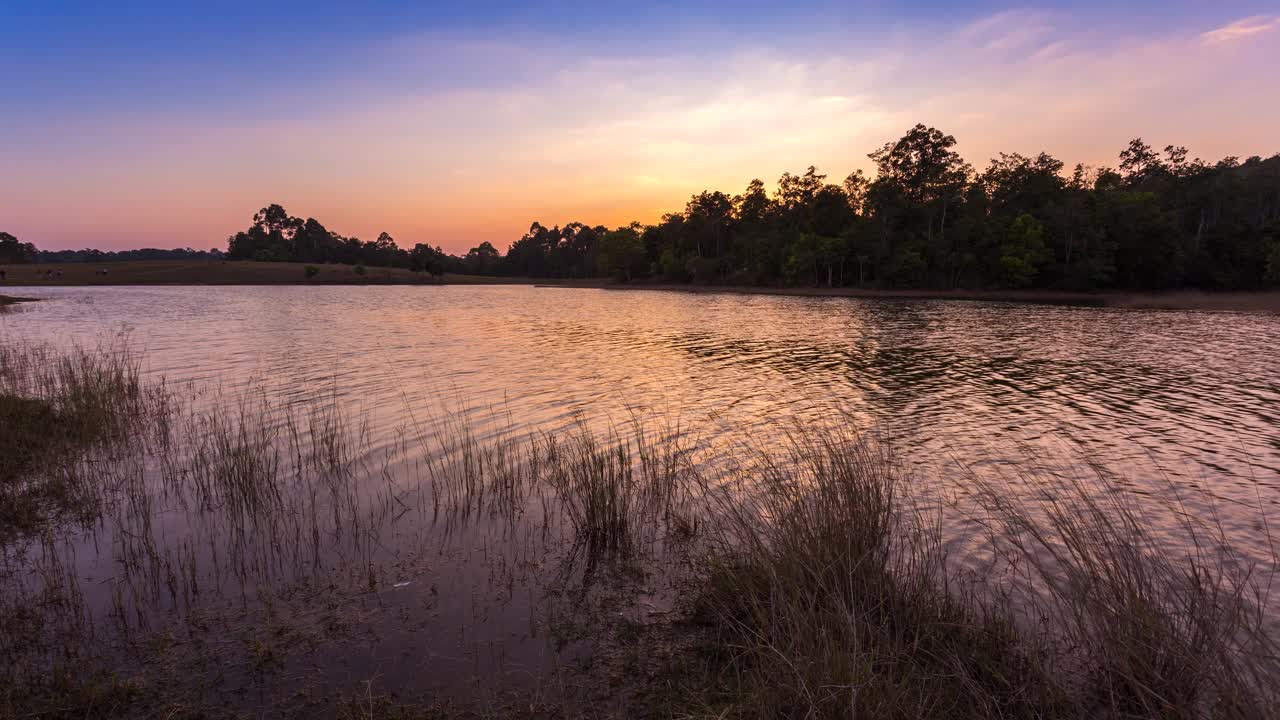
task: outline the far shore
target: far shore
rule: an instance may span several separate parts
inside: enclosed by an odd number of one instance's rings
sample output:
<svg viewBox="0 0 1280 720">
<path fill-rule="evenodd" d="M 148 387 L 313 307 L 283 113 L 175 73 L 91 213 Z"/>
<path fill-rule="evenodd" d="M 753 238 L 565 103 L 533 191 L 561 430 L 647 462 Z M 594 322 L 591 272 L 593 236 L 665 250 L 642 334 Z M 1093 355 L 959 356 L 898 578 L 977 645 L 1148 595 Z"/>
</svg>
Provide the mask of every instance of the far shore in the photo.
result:
<svg viewBox="0 0 1280 720">
<path fill-rule="evenodd" d="M 1210 293 L 1196 290 L 1182 290 L 1150 293 L 1106 292 L 1091 293 L 1048 290 L 976 290 L 892 289 L 806 287 L 730 286 L 653 283 L 620 283 L 605 281 L 537 282 L 543 287 L 588 287 L 615 290 L 644 290 L 700 294 L 717 293 L 759 295 L 905 300 L 955 300 L 1144 309 L 1247 311 L 1280 313 L 1280 291 Z"/>
<path fill-rule="evenodd" d="M 592 288 L 612 290 L 645 290 L 701 294 L 708 293 L 878 299 L 955 300 L 1071 305 L 1116 308 L 1280 312 L 1280 291 L 1215 293 L 1187 290 L 1152 293 L 1114 292 L 1089 293 L 1048 290 L 952 290 L 698 285 L 644 282 L 623 283 L 605 279 L 572 280 L 444 274 L 437 277 L 400 268 L 367 267 L 361 272 L 354 265 L 315 265 L 316 273 L 308 278 L 308 264 L 241 261 L 130 261 L 106 263 L 72 263 L 5 266 L 7 278 L 1 286 L 28 288 L 64 286 L 201 285 L 533 285 L 543 287 Z M 0 306 L 29 301 L 33 298 L 0 295 Z"/>
</svg>

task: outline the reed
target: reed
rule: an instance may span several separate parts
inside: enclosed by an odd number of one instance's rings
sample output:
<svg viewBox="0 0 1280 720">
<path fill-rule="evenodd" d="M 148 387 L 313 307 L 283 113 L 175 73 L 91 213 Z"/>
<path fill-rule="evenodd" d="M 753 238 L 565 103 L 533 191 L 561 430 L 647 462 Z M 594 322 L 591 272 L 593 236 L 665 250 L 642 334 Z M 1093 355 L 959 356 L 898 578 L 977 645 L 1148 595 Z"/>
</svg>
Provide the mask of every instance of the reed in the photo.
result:
<svg viewBox="0 0 1280 720">
<path fill-rule="evenodd" d="M 787 455 L 760 454 L 739 474 L 756 489 L 743 503 L 744 488 L 736 487 L 715 507 L 718 546 L 696 607 L 710 634 L 711 660 L 694 696 L 707 715 L 725 717 L 902 717 L 1041 717 L 1055 714 L 1064 696 L 1035 653 L 1004 617 L 977 602 L 950 575 L 936 526 L 905 500 L 902 470 L 887 446 L 839 429 L 827 432 L 793 434 Z"/>
<path fill-rule="evenodd" d="M 1060 675 L 1071 678 L 1084 712 L 1121 717 L 1199 718 L 1206 717 L 1269 718 L 1280 704 L 1280 648 L 1267 629 L 1265 611 L 1276 562 L 1275 552 L 1266 564 L 1247 560 L 1233 548 L 1213 511 L 1208 493 L 1197 493 L 1197 505 L 1208 503 L 1209 512 L 1192 513 L 1177 486 L 1169 481 L 1162 495 L 1146 500 L 1120 486 L 1116 477 L 1095 465 L 1088 474 L 1065 476 L 1024 468 L 1013 484 L 975 478 L 980 503 L 989 513 L 992 545 L 1002 550 L 1029 590 L 1019 600 L 1039 616 L 1055 619 L 1052 628 L 1062 652 L 1053 660 Z M 1152 502 L 1164 503 L 1162 516 L 1175 519 L 1173 544 L 1161 539 L 1152 528 Z M 1265 514 L 1260 529 L 1266 535 Z"/>
<path fill-rule="evenodd" d="M 1205 505 L 1171 482 L 1164 498 L 1137 496 L 1101 470 L 1060 477 L 1028 463 L 1009 480 L 971 476 L 974 499 L 964 519 L 979 525 L 1001 573 L 980 586 L 947 555 L 942 514 L 919 503 L 916 483 L 885 439 L 849 428 L 794 429 L 781 444 L 714 450 L 676 425 L 578 426 L 561 433 L 498 431 L 479 436 L 465 413 L 445 413 L 373 448 L 365 421 L 330 396 L 285 405 L 262 393 L 179 401 L 171 388 L 142 380 L 137 358 L 117 347 L 65 353 L 34 345 L 0 344 L 0 418 L 6 461 L 0 480 L 0 521 L 12 530 L 0 538 L 0 712 L 45 718 L 53 707 L 74 713 L 131 716 L 175 704 L 158 683 L 93 677 L 79 698 L 61 667 L 110 663 L 96 642 L 107 635 L 130 648 L 164 643 L 163 613 L 196 626 L 204 611 L 232 598 L 239 614 L 277 620 L 292 594 L 379 598 L 399 558 L 430 558 L 449 552 L 455 539 L 497 560 L 496 592 L 511 594 L 516 571 L 550 577 L 530 585 L 548 593 L 585 564 L 621 568 L 611 604 L 659 576 L 680 588 L 675 617 L 656 632 L 699 637 L 668 658 L 668 673 L 635 691 L 648 715 L 681 717 L 1122 718 L 1262 718 L 1276 708 L 1280 654 L 1266 624 L 1269 582 L 1278 563 L 1250 562 L 1235 550 Z M 88 607 L 72 557 L 56 532 L 71 509 L 110 531 L 113 587 L 108 617 Z M 587 610 L 585 579 L 568 607 L 579 634 L 599 639 L 619 609 Z M 246 638 L 252 673 L 271 673 L 287 652 L 272 638 Z M 160 527 L 163 513 L 179 510 L 192 527 L 177 539 Z M 383 707 L 370 697 L 341 711 L 361 716 Z M 1155 516 L 1178 519 L 1168 537 L 1152 531 Z"/>
<path fill-rule="evenodd" d="M 164 433 L 164 421 L 168 414 L 168 392 L 163 385 L 145 386 L 140 379 L 139 361 L 123 342 L 62 353 L 47 346 L 23 343 L 0 343 L 0 466 L 0 535 L 33 532 L 49 521 L 70 515 L 86 521 L 93 517 L 103 489 L 94 484 L 93 469 L 85 463 L 91 458 L 101 461 L 122 445 L 153 440 Z"/>
</svg>

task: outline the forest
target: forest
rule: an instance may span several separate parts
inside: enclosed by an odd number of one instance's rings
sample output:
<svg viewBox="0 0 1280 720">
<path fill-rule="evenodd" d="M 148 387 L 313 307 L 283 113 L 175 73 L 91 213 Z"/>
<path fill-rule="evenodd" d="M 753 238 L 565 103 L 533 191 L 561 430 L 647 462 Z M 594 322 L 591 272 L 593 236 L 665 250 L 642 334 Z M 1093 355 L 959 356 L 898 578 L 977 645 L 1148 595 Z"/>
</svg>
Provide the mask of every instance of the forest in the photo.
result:
<svg viewBox="0 0 1280 720">
<path fill-rule="evenodd" d="M 251 226 L 229 238 L 225 259 L 390 266 L 425 272 L 541 278 L 597 278 L 711 284 L 954 289 L 1031 288 L 1074 290 L 1196 288 L 1210 290 L 1250 290 L 1280 285 L 1280 156 L 1221 159 L 1213 164 L 1189 157 L 1187 148 L 1169 145 L 1160 151 L 1135 138 L 1120 154 L 1116 168 L 1076 166 L 1068 173 L 1063 162 L 1043 152 L 1033 156 L 1002 152 L 979 171 L 958 155 L 955 137 L 931 127 L 918 125 L 868 155 L 875 165 L 874 178 L 857 171 L 835 183 L 813 166 L 800 174 L 784 173 L 772 192 L 756 178 L 738 195 L 709 190 L 692 196 L 683 209 L 666 214 L 655 224 L 609 228 L 577 222 L 551 227 L 536 222 L 503 253 L 488 241 L 457 257 L 425 243 L 406 250 L 385 232 L 372 242 L 338 235 L 313 218 L 296 218 L 274 203 L 255 214 Z M 52 261 L 52 257 L 6 234 L 0 245 L 0 262 Z M 108 259 L 96 251 L 76 251 L 77 258 Z"/>
<path fill-rule="evenodd" d="M 354 262 L 473 274 L 560 278 L 614 277 L 623 281 L 645 279 L 708 284 L 958 288 L 1153 289 L 1188 287 L 1207 289 L 1256 289 L 1280 283 L 1280 157 L 1225 158 L 1212 164 L 1190 157 L 1185 147 L 1168 146 L 1161 152 L 1136 138 L 1119 154 L 1117 168 L 1076 166 L 1067 173 L 1063 162 L 1045 153 L 1031 156 L 1003 152 L 978 171 L 955 151 L 956 138 L 920 124 L 871 153 L 875 177 L 855 172 L 836 183 L 812 166 L 800 174 L 783 173 L 772 193 L 757 179 L 737 195 L 711 190 L 694 195 L 683 208 L 650 225 L 633 224 L 612 229 L 576 222 L 550 228 L 537 222 L 503 254 L 487 241 L 458 258 L 424 244 L 404 251 L 385 233 L 372 243 L 333 235 L 315 221 L 288 217 L 277 205 L 260 212 L 251 228 L 231 238 L 227 257 L 325 262 Z"/>
</svg>

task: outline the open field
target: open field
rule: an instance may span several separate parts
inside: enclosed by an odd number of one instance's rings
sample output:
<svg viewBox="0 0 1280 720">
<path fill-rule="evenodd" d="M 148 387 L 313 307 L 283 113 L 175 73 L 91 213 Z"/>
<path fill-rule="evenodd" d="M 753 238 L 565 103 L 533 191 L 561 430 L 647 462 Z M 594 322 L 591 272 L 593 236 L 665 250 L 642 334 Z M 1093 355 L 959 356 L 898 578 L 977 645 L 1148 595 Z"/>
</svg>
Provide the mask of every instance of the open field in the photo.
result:
<svg viewBox="0 0 1280 720">
<path fill-rule="evenodd" d="M 1280 291 L 1211 293 L 1187 290 L 1158 293 L 1090 293 L 1044 290 L 961 290 L 727 286 L 637 282 L 625 284 L 605 279 L 546 279 L 446 274 L 440 278 L 399 268 L 366 268 L 362 276 L 351 265 L 316 265 L 319 274 L 307 279 L 307 264 L 245 261 L 131 261 L 98 264 L 80 263 L 6 266 L 7 279 L 2 286 L 220 285 L 446 284 L 460 285 L 534 284 L 543 286 L 680 292 L 883 299 L 961 300 L 1095 306 L 1141 309 L 1207 310 L 1280 312 Z M 0 304 L 7 304 L 19 299 L 0 296 Z M 46 277 L 51 270 L 56 277 Z"/>
<path fill-rule="evenodd" d="M 307 278 L 306 269 L 310 264 L 243 261 L 129 261 L 106 263 L 77 263 L 0 266 L 8 274 L 1 286 L 75 286 L 150 285 L 382 284 L 491 284 L 529 281 L 508 279 L 446 274 L 442 279 L 400 268 L 367 267 L 362 275 L 351 265 L 319 264 L 316 277 Z M 52 270 L 54 277 L 47 277 Z"/>
</svg>

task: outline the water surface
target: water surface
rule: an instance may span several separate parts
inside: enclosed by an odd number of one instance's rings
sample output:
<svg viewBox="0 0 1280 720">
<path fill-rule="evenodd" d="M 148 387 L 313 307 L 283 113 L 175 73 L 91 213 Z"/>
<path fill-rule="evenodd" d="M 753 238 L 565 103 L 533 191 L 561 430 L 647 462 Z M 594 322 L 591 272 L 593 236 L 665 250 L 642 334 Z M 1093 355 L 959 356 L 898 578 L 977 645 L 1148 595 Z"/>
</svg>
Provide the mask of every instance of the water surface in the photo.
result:
<svg viewBox="0 0 1280 720">
<path fill-rule="evenodd" d="M 1280 520 L 1280 316 L 1223 312 L 1144 311 L 959 301 L 871 300 L 528 287 L 195 287 L 15 288 L 12 292 L 44 299 L 0 314 L 0 338 L 92 345 L 122 334 L 144 358 L 149 376 L 217 388 L 225 395 L 264 392 L 274 399 L 308 404 L 320 393 L 367 421 L 361 452 L 377 458 L 443 410 L 463 411 L 481 439 L 527 430 L 556 431 L 583 422 L 626 430 L 632 420 L 676 424 L 703 443 L 775 444 L 789 428 L 853 421 L 889 434 L 931 492 L 964 496 L 967 470 L 1040 464 L 1064 472 L 1078 472 L 1086 459 L 1116 473 L 1133 493 L 1154 493 L 1170 485 L 1206 489 L 1209 499 L 1189 499 L 1191 513 L 1215 513 L 1230 536 L 1259 561 L 1270 553 L 1260 528 Z M 557 580 L 514 580 L 512 568 L 548 563 L 551 551 L 530 537 L 498 539 L 483 525 L 442 537 L 405 521 L 380 537 L 363 562 L 387 564 L 386 583 L 410 583 L 378 594 L 378 639 L 346 646 L 342 669 L 326 668 L 326 678 L 360 679 L 376 673 L 386 681 L 455 687 L 500 665 L 509 676 L 539 678 L 575 646 L 546 639 L 527 599 Z M 110 578 L 119 559 L 100 535 L 77 545 L 75 566 L 82 577 Z M 193 533 L 193 518 L 174 510 L 165 536 L 178 547 Z M 975 550 L 972 528 L 954 527 L 956 549 Z"/>
</svg>

